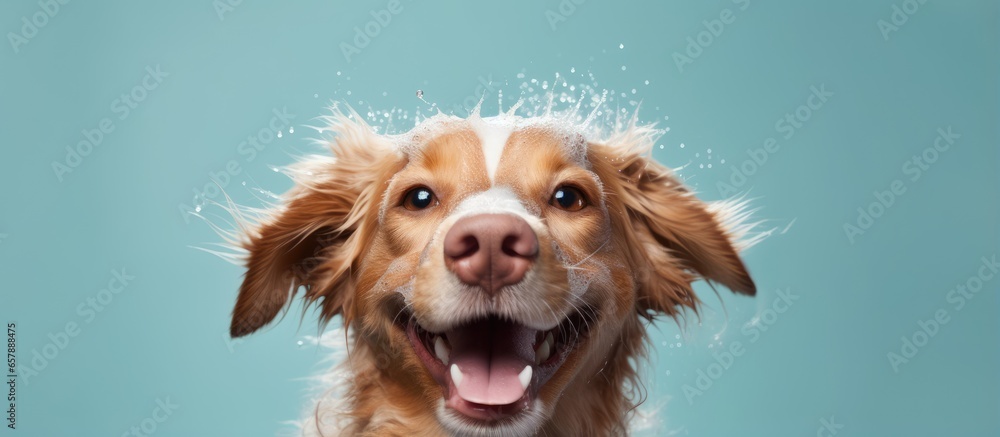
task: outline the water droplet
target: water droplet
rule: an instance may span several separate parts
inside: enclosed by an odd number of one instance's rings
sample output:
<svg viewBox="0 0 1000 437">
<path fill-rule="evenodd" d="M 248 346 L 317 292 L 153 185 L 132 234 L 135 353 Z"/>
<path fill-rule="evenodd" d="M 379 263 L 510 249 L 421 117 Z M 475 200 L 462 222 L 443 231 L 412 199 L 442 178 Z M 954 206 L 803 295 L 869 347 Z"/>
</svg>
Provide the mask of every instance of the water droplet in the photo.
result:
<svg viewBox="0 0 1000 437">
<path fill-rule="evenodd" d="M 664 149 L 664 145 L 660 144 L 662 145 L 659 145 L 660 150 L 661 149 Z"/>
<path fill-rule="evenodd" d="M 726 160 L 725 159 L 721 159 L 721 163 L 724 164 L 725 164 Z"/>
<path fill-rule="evenodd" d="M 649 85 L 650 81 L 649 80 L 645 80 L 645 85 Z"/>
<path fill-rule="evenodd" d="M 304 343 L 302 340 L 298 340 L 300 341 L 297 341 L 297 345 L 300 347 L 301 347 L 305 344 Z"/>
<path fill-rule="evenodd" d="M 712 153 L 712 149 L 708 148 L 710 149 L 707 149 L 707 153 L 711 154 Z"/>
<path fill-rule="evenodd" d="M 680 146 L 680 148 L 685 148 L 685 144 L 683 143 L 681 143 Z"/>
<path fill-rule="evenodd" d="M 626 71 L 627 68 L 624 64 L 621 68 L 622 71 Z"/>
<path fill-rule="evenodd" d="M 385 91 L 383 91 L 382 95 L 383 97 L 387 96 L 387 92 Z"/>
<path fill-rule="evenodd" d="M 283 137 L 282 131 L 279 131 L 277 134 L 278 139 Z"/>
<path fill-rule="evenodd" d="M 696 157 L 700 157 L 700 153 L 696 153 L 695 156 Z"/>
<path fill-rule="evenodd" d="M 314 98 L 318 98 L 318 94 L 314 94 Z"/>
<path fill-rule="evenodd" d="M 292 134 L 294 133 L 294 127 L 289 127 L 289 133 Z"/>
<path fill-rule="evenodd" d="M 637 92 L 637 91 L 634 87 L 632 90 L 631 88 L 631 93 L 634 94 L 638 93 Z"/>
<path fill-rule="evenodd" d="M 707 163 L 707 168 L 712 168 L 713 166 L 710 162 L 708 165 Z"/>
<path fill-rule="evenodd" d="M 246 181 L 242 181 L 241 184 L 242 186 L 246 186 Z"/>
<path fill-rule="evenodd" d="M 341 71 L 337 71 L 336 74 L 337 76 L 341 76 L 342 72 Z"/>
<path fill-rule="evenodd" d="M 203 208 L 199 205 L 195 207 L 195 211 L 198 212 L 200 212 L 202 209 Z"/>
<path fill-rule="evenodd" d="M 666 370 L 665 374 L 667 375 L 665 376 L 669 376 L 671 375 L 671 371 L 670 370 Z"/>
<path fill-rule="evenodd" d="M 675 339 L 680 339 L 680 335 L 679 334 L 675 334 Z"/>
<path fill-rule="evenodd" d="M 675 345 L 679 348 L 683 345 L 681 344 L 683 343 L 679 342 Z"/>
<path fill-rule="evenodd" d="M 577 72 L 576 71 L 575 67 L 571 67 L 571 68 L 570 72 L 573 73 Z"/>
<path fill-rule="evenodd" d="M 624 47 L 624 44 L 620 44 L 619 47 L 621 49 L 625 48 Z"/>
</svg>

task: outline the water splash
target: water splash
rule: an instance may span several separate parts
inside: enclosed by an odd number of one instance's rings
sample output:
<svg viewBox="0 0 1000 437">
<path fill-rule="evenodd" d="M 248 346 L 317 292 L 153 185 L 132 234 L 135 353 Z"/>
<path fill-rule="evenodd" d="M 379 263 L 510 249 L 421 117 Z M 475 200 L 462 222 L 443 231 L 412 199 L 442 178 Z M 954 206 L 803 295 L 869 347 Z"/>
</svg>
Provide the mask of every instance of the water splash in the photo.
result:
<svg viewBox="0 0 1000 437">
<path fill-rule="evenodd" d="M 639 101 L 635 98 L 639 93 L 638 87 L 630 86 L 621 90 L 602 86 L 592 72 L 571 67 L 568 74 L 557 72 L 547 78 L 532 77 L 523 71 L 516 74 L 514 79 L 489 82 L 490 92 L 478 92 L 463 99 L 461 104 L 435 101 L 422 89 L 415 90 L 415 97 L 422 103 L 415 107 L 402 106 L 379 110 L 370 108 L 371 104 L 365 101 L 348 101 L 345 97 L 344 102 L 355 108 L 368 107 L 366 111 L 358 111 L 361 118 L 377 132 L 384 135 L 399 135 L 404 134 L 424 122 L 439 115 L 461 118 L 490 114 L 511 118 L 531 118 L 546 117 L 570 122 L 583 129 L 585 134 L 599 137 L 628 125 L 639 107 Z M 352 91 L 342 91 L 341 96 L 352 96 Z M 663 134 L 668 129 L 659 129 Z"/>
<path fill-rule="evenodd" d="M 505 81 L 493 91 L 486 93 L 477 93 L 469 98 L 479 101 L 474 105 L 439 105 L 420 88 L 414 94 L 422 104 L 409 100 L 413 108 L 378 109 L 363 101 L 344 102 L 359 110 L 349 117 L 360 119 L 370 125 L 375 132 L 388 136 L 423 135 L 418 127 L 433 125 L 433 121 L 463 118 L 490 119 L 503 123 L 536 118 L 546 119 L 556 122 L 568 122 L 588 136 L 601 138 L 635 124 L 639 107 L 638 96 L 640 87 L 616 89 L 601 86 L 592 72 L 571 67 L 568 75 L 558 73 L 545 79 L 532 78 L 522 72 L 516 75 L 517 80 Z M 650 432 L 659 435 L 678 432 L 665 429 L 664 416 L 658 409 L 667 400 L 656 394 L 653 399 L 663 402 L 648 402 L 652 408 L 638 412 L 633 430 Z M 319 344 L 330 354 L 330 361 L 344 361 L 344 328 L 337 328 L 326 332 L 321 338 L 313 337 L 297 342 L 298 346 Z M 315 377 L 327 388 L 340 384 L 351 375 L 342 366 Z M 701 346 L 699 342 L 686 337 L 682 342 L 679 334 L 671 341 L 662 341 L 661 346 L 688 351 Z M 255 187 L 247 187 L 260 202 L 274 204 L 280 197 L 272 192 Z M 327 402 L 334 402 L 337 398 L 336 389 L 315 394 Z M 670 116 L 657 116 L 660 136 L 671 129 L 664 125 Z M 724 327 L 707 347 L 721 346 L 720 334 L 726 331 Z M 330 134 L 329 127 L 314 127 L 321 136 Z M 491 117 L 480 117 L 483 112 L 494 113 L 498 115 Z M 669 141 L 671 148 L 677 148 L 677 141 Z M 278 167 L 270 166 L 275 173 L 283 170 Z M 658 149 L 664 149 L 664 144 L 656 142 Z M 684 149 L 686 144 L 680 143 L 679 148 Z M 713 150 L 707 149 L 710 158 Z M 790 228 L 794 220 L 785 229 Z"/>
</svg>

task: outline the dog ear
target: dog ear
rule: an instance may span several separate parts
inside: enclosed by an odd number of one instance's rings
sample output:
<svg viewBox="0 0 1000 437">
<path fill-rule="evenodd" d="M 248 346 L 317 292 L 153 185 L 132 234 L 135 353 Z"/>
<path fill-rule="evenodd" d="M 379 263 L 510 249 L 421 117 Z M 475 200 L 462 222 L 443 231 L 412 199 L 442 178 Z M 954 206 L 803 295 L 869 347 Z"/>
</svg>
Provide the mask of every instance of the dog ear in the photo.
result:
<svg viewBox="0 0 1000 437">
<path fill-rule="evenodd" d="M 620 223 L 632 249 L 632 261 L 642 267 L 636 276 L 639 283 L 638 310 L 645 315 L 660 313 L 675 315 L 679 306 L 697 310 L 698 300 L 691 288 L 691 282 L 701 277 L 711 282 L 717 282 L 738 293 L 755 295 L 756 287 L 739 255 L 732 229 L 727 228 L 725 219 L 735 213 L 701 201 L 672 175 L 671 171 L 647 157 L 651 142 L 640 134 L 625 139 L 640 143 L 621 146 L 592 145 L 590 155 L 595 169 L 604 168 L 598 173 L 609 192 L 609 208 L 616 209 L 621 218 Z"/>
<path fill-rule="evenodd" d="M 324 323 L 339 313 L 348 321 L 354 290 L 353 266 L 365 247 L 373 225 L 367 222 L 378 217 L 368 212 L 374 208 L 377 212 L 379 195 L 376 190 L 384 187 L 376 182 L 386 175 L 395 162 L 394 154 L 384 138 L 374 133 L 369 126 L 339 114 L 329 119 L 337 135 L 331 146 L 333 157 L 310 157 L 290 169 L 295 187 L 285 195 L 285 203 L 259 223 L 246 229 L 242 244 L 247 253 L 246 272 L 233 313 L 230 332 L 234 338 L 252 333 L 273 320 L 288 303 L 301 285 L 305 288 L 304 296 L 308 303 L 318 303 Z"/>
</svg>

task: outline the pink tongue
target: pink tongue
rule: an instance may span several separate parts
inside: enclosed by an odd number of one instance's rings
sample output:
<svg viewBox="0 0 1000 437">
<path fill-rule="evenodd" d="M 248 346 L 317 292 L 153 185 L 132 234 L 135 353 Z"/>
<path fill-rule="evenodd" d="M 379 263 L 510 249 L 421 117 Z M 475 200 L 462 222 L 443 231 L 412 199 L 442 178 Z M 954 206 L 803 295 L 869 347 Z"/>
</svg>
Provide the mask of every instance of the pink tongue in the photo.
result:
<svg viewBox="0 0 1000 437">
<path fill-rule="evenodd" d="M 489 319 L 462 326 L 445 334 L 451 347 L 449 369 L 454 363 L 462 373 L 460 384 L 456 384 L 458 395 L 469 402 L 487 405 L 507 405 L 519 400 L 525 391 L 520 382 L 519 376 L 525 367 L 533 363 L 535 353 L 533 347 L 536 332 L 518 324 L 493 319 Z"/>
</svg>

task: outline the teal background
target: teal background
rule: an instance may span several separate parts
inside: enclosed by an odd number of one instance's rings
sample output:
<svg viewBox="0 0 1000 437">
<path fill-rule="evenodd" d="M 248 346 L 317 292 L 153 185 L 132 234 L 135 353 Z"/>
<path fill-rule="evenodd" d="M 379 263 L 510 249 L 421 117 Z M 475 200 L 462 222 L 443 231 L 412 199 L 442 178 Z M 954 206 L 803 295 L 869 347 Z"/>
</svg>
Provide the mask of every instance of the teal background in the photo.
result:
<svg viewBox="0 0 1000 437">
<path fill-rule="evenodd" d="M 661 406 L 645 435 L 764 436 L 817 435 L 833 417 L 838 435 L 988 436 L 1000 434 L 1000 333 L 996 277 L 961 310 L 945 299 L 950 290 L 976 275 L 982 259 L 998 252 L 998 52 L 998 3 L 993 1 L 928 1 L 885 40 L 878 27 L 904 1 L 682 1 L 631 3 L 590 0 L 578 5 L 553 27 L 545 14 L 561 7 L 555 0 L 494 3 L 411 1 L 348 63 L 339 47 L 389 2 L 244 1 L 220 18 L 210 1 L 68 2 L 17 53 L 9 43 L 0 47 L 0 322 L 17 321 L 19 363 L 25 367 L 71 321 L 80 329 L 43 369 L 18 385 L 18 429 L 0 435 L 47 436 L 119 436 L 151 416 L 159 398 L 179 405 L 154 435 L 274 435 L 305 410 L 309 376 L 324 369 L 325 350 L 298 342 L 317 331 L 312 311 L 300 322 L 298 305 L 280 323 L 241 342 L 227 343 L 226 332 L 242 270 L 194 248 L 221 241 L 204 221 L 186 221 L 178 209 L 233 159 L 241 170 L 225 188 L 240 203 L 260 205 L 254 185 L 280 194 L 291 184 L 272 169 L 311 149 L 312 129 L 332 100 L 375 109 L 428 108 L 413 95 L 422 88 L 426 99 L 448 109 L 480 95 L 490 78 L 509 105 L 518 97 L 519 74 L 546 80 L 572 69 L 592 72 L 601 86 L 644 102 L 639 119 L 669 127 L 654 157 L 680 171 L 706 201 L 724 198 L 717 186 L 770 137 L 781 146 L 737 191 L 747 193 L 770 235 L 744 255 L 761 291 L 753 300 L 698 285 L 706 305 L 700 322 L 691 316 L 683 330 L 668 319 L 652 329 L 647 406 Z M 112 118 L 115 130 L 60 183 L 51 166 L 104 117 Z M 867 232 L 850 242 L 842 228 L 898 178 L 907 188 Z M 251 162 L 236 147 L 268 125 L 274 109 L 291 112 L 296 132 L 270 142 Z M 894 371 L 887 357 L 941 308 L 951 317 L 916 355 Z M 913 183 L 902 169 L 905 162 L 934 144 L 938 128 L 950 127 L 962 137 Z M 681 72 L 672 58 L 727 8 L 736 18 Z M 149 65 L 170 74 L 122 121 L 111 107 L 114 100 L 141 82 Z M 812 85 L 835 93 L 787 140 L 775 122 L 806 102 Z M 76 309 L 106 286 L 116 268 L 136 278 L 89 322 Z M 716 360 L 712 354 L 739 342 L 745 351 L 699 396 L 684 394 Z M 33 0 L 0 3 L 0 32 L 21 32 L 22 20 L 43 9 Z M 799 296 L 786 312 L 767 314 L 780 289 Z"/>
</svg>

